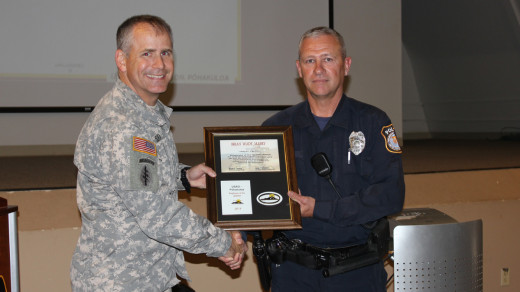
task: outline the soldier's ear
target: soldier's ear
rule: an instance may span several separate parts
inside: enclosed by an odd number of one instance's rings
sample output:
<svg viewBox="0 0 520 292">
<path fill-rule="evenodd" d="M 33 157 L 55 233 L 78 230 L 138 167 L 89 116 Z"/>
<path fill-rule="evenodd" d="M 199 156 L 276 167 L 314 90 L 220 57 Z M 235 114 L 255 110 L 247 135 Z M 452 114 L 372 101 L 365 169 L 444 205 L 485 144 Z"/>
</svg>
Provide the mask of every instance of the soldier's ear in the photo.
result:
<svg viewBox="0 0 520 292">
<path fill-rule="evenodd" d="M 127 56 L 122 50 L 118 49 L 115 54 L 115 61 L 119 71 L 124 72 L 126 72 L 126 66 Z"/>
</svg>

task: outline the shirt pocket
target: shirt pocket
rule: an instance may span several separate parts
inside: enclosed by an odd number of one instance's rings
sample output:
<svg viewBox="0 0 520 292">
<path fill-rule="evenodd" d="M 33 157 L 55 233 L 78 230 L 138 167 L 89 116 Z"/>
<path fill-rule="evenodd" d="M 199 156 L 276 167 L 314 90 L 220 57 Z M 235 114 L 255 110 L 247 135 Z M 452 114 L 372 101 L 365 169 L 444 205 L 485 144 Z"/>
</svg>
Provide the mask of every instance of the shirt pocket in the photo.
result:
<svg viewBox="0 0 520 292">
<path fill-rule="evenodd" d="M 338 181 L 338 184 L 343 191 L 347 193 L 353 192 L 363 187 L 366 181 L 370 180 L 370 178 L 373 172 L 373 165 L 372 158 L 361 154 L 357 156 L 350 152 L 350 161 L 347 153 L 343 159 L 341 164 L 338 164 L 336 168 L 333 167 L 332 174 L 334 182 Z"/>
<path fill-rule="evenodd" d="M 359 165 L 359 172 L 361 176 L 365 179 L 369 179 L 373 174 L 374 170 L 374 166 L 372 157 L 366 156 L 362 157 L 361 157 Z"/>
<path fill-rule="evenodd" d="M 295 150 L 295 164 L 298 176 L 299 175 L 304 175 L 308 173 L 308 170 L 310 166 L 310 162 L 305 160 L 304 157 L 304 152 L 301 150 Z"/>
</svg>

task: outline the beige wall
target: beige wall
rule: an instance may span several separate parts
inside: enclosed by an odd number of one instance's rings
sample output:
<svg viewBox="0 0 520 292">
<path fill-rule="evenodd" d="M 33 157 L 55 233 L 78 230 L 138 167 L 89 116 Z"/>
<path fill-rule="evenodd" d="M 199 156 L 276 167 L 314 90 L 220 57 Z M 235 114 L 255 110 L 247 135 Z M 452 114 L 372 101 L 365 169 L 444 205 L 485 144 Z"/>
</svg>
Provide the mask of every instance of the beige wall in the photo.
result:
<svg viewBox="0 0 520 292">
<path fill-rule="evenodd" d="M 352 56 L 353 61 L 351 69 L 348 94 L 355 98 L 375 105 L 386 111 L 395 126 L 399 139 L 403 136 L 402 118 L 401 7 L 401 1 L 336 1 L 334 9 L 335 13 L 335 28 L 343 34 L 347 43 L 348 54 Z M 17 113 L 0 115 L 0 131 L 4 137 L 0 142 L 0 146 L 10 146 L 73 145 L 89 113 Z M 175 112 L 173 116 L 176 143 L 203 143 L 202 127 L 209 126 L 258 125 L 274 113 L 273 111 L 241 112 Z M 251 34 L 255 38 L 254 44 L 268 41 L 275 42 L 280 52 L 289 51 L 291 57 L 274 71 L 290 72 L 287 76 L 293 75 L 295 80 L 277 89 L 274 94 L 295 96 L 299 98 L 300 94 L 296 82 L 297 75 L 295 65 L 297 42 L 301 33 L 315 25 L 327 25 L 327 23 L 315 23 L 320 19 L 327 19 L 324 9 L 308 11 L 302 14 L 300 5 L 292 5 L 298 18 L 291 20 L 289 27 L 297 27 L 302 30 L 295 34 L 269 34 L 269 40 L 257 39 L 258 35 L 254 29 Z M 255 51 L 250 49 L 241 53 L 244 59 L 254 64 L 251 68 L 254 82 L 250 85 L 240 83 L 239 86 L 247 86 L 248 91 L 264 94 L 262 90 L 256 90 L 258 83 L 265 88 L 277 88 L 273 82 L 265 83 L 273 73 L 273 67 L 265 67 L 265 60 L 254 55 L 248 56 Z M 259 14 L 255 1 L 247 1 L 243 6 L 253 6 L 252 13 Z M 213 92 L 214 99 L 225 99 L 226 97 Z M 266 17 L 255 18 L 265 23 Z M 277 27 L 278 32 L 283 32 L 285 28 Z M 265 27 L 252 23 L 252 27 Z M 287 89 L 290 93 L 283 94 Z M 47 96 L 41 96 L 43 101 Z M 262 105 L 260 100 L 257 104 Z"/>
<path fill-rule="evenodd" d="M 403 135 L 402 104 L 403 93 L 402 88 L 402 55 L 401 24 L 401 1 L 387 1 L 366 0 L 362 1 L 334 1 L 334 28 L 343 35 L 346 44 L 347 54 L 352 58 L 347 91 L 348 95 L 361 101 L 377 106 L 386 112 L 392 121 L 399 137 Z"/>
<path fill-rule="evenodd" d="M 431 207 L 446 213 L 460 222 L 478 219 L 483 219 L 484 239 L 484 291 L 520 291 L 520 281 L 516 278 L 520 267 L 520 258 L 517 249 L 520 244 L 520 237 L 516 232 L 520 227 L 520 169 L 498 170 L 409 175 L 405 176 L 407 191 L 405 207 Z M 19 209 L 18 225 L 19 229 L 20 275 L 22 291 L 70 291 L 69 276 L 69 264 L 80 230 L 80 218 L 75 202 L 75 190 L 68 190 L 9 192 L 0 193 L 1 197 L 7 198 L 10 205 L 18 205 Z M 244 291 L 244 286 L 249 291 L 261 291 L 255 263 L 250 249 L 242 270 L 231 272 L 216 259 L 209 259 L 201 255 L 187 255 L 187 267 L 193 281 L 190 285 L 197 291 Z M 181 193 L 181 200 L 200 214 L 206 215 L 206 204 L 203 191 L 196 191 L 190 198 Z M 506 287 L 500 287 L 500 268 L 509 267 L 511 276 L 510 285 Z"/>
</svg>

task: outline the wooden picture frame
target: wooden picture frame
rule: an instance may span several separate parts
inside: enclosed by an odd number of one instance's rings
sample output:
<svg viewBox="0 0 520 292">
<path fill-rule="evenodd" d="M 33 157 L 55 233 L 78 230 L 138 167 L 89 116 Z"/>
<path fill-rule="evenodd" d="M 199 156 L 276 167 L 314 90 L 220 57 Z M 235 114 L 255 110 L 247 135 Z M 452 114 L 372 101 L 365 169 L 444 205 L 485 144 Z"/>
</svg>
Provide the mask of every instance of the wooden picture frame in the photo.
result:
<svg viewBox="0 0 520 292">
<path fill-rule="evenodd" d="M 289 190 L 298 192 L 292 130 L 291 126 L 243 126 L 241 127 L 204 127 L 204 136 L 205 159 L 206 165 L 214 169 L 217 174 L 216 178 L 207 177 L 207 200 L 208 218 L 215 226 L 228 230 L 270 230 L 301 229 L 301 217 L 299 205 L 290 199 L 287 194 Z"/>
</svg>

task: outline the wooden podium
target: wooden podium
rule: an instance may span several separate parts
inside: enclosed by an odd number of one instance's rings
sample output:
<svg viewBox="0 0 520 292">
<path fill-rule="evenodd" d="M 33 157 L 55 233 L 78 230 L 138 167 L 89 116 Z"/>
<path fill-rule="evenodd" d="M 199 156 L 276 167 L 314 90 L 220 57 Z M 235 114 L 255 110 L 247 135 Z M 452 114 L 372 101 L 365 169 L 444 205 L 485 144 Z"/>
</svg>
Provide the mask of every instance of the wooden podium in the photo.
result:
<svg viewBox="0 0 520 292">
<path fill-rule="evenodd" d="M 8 206 L 6 199 L 0 197 L 0 292 L 19 291 L 19 278 L 18 255 L 17 216 L 18 206 Z"/>
</svg>

